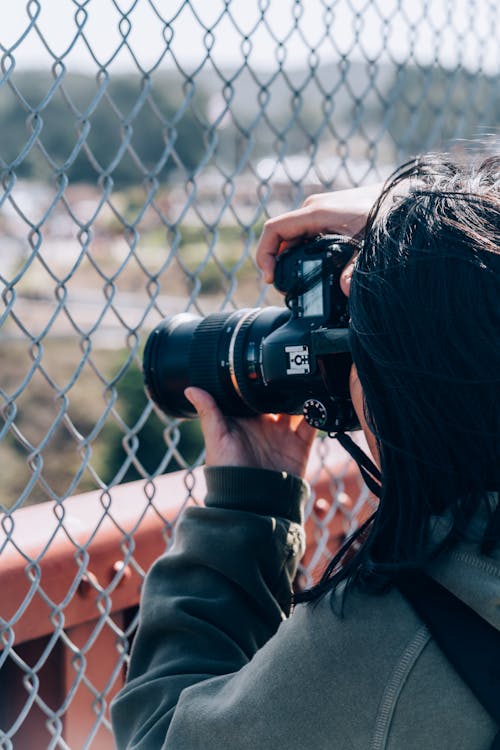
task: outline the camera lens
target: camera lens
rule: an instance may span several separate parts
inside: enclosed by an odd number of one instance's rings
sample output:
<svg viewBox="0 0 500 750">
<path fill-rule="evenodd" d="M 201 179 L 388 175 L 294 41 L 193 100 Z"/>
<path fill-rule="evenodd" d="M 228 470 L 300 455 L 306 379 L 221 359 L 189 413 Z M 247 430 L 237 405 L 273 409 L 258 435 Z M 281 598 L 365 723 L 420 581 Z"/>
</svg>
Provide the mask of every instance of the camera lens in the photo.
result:
<svg viewBox="0 0 500 750">
<path fill-rule="evenodd" d="M 350 353 L 348 342 L 348 320 L 347 301 L 340 288 L 340 275 L 353 250 L 352 243 L 336 236 L 323 236 L 293 247 L 278 256 L 276 263 L 277 288 L 286 294 L 286 307 L 252 308 L 212 314 L 204 318 L 186 313 L 168 317 L 150 334 L 145 347 L 143 362 L 145 383 L 151 397 L 168 416 L 190 418 L 197 416 L 195 410 L 183 395 L 188 386 L 200 387 L 212 395 L 225 416 L 243 417 L 269 413 L 303 414 L 311 423 L 328 431 L 345 429 L 353 422 L 349 390 Z"/>
<path fill-rule="evenodd" d="M 175 417 L 196 417 L 194 409 L 184 396 L 184 389 L 191 385 L 203 388 L 214 397 L 223 413 L 230 416 L 249 416 L 269 410 L 274 406 L 276 399 L 263 382 L 259 359 L 262 340 L 291 317 L 288 310 L 270 307 L 262 309 L 248 309 L 211 314 L 204 318 L 186 313 L 167 317 L 149 336 L 144 350 L 143 363 L 145 383 L 151 397 L 166 414 Z"/>
</svg>

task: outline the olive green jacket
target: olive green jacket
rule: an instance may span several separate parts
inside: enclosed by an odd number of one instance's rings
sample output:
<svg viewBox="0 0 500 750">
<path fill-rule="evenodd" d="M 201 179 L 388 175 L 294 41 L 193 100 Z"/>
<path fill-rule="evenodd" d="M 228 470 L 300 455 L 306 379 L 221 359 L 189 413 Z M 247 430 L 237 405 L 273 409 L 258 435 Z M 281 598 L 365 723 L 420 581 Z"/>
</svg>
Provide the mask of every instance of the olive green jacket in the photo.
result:
<svg viewBox="0 0 500 750">
<path fill-rule="evenodd" d="M 114 701 L 111 712 L 117 747 L 141 750 L 443 750 L 487 750 L 497 732 L 494 723 L 454 671 L 406 600 L 394 589 L 378 596 L 351 589 L 340 612 L 340 592 L 327 596 L 314 605 L 298 605 L 290 616 L 292 582 L 303 548 L 302 510 L 309 488 L 298 478 L 276 472 L 227 468 L 207 469 L 207 508 L 191 507 L 183 513 L 172 549 L 155 563 L 148 575 L 143 594 L 138 632 L 134 641 L 126 686 Z M 500 630 L 500 556 L 485 559 L 477 551 L 472 528 L 471 539 L 433 565 L 431 574 Z"/>
</svg>

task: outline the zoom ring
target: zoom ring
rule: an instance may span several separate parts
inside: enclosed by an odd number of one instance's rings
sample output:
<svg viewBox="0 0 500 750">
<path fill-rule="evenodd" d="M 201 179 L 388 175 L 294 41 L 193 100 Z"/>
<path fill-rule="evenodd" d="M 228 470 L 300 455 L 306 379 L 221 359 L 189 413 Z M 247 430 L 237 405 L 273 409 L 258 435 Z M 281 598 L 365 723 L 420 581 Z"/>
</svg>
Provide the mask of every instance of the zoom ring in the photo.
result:
<svg viewBox="0 0 500 750">
<path fill-rule="evenodd" d="M 189 360 L 190 383 L 194 386 L 199 387 L 209 392 L 215 399 L 224 414 L 230 416 L 249 416 L 254 413 L 243 403 L 234 390 L 229 376 L 228 353 L 232 331 L 243 311 L 232 312 L 214 313 L 203 320 L 198 326 L 192 339 Z"/>
</svg>

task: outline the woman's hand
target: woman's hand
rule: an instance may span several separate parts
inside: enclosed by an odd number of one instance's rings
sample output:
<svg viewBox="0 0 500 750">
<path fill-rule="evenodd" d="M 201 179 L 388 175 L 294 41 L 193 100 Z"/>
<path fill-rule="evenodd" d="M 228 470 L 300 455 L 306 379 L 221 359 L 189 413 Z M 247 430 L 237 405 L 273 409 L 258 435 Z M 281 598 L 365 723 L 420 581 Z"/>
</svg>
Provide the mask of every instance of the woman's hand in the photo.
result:
<svg viewBox="0 0 500 750">
<path fill-rule="evenodd" d="M 264 415 L 251 418 L 239 419 L 223 416 L 211 395 L 199 388 L 191 387 L 185 391 L 186 397 L 194 406 L 199 416 L 206 447 L 206 466 L 237 466 L 269 469 L 291 473 L 303 477 L 316 431 L 307 424 L 301 416 L 279 415 Z"/>
<path fill-rule="evenodd" d="M 323 233 L 335 233 L 354 236 L 363 230 L 370 210 L 381 192 L 382 183 L 363 187 L 308 196 L 301 208 L 281 215 L 266 222 L 257 247 L 256 260 L 263 273 L 265 281 L 269 284 L 273 281 L 276 256 L 288 242 L 293 242 L 304 237 L 308 237 Z"/>
</svg>

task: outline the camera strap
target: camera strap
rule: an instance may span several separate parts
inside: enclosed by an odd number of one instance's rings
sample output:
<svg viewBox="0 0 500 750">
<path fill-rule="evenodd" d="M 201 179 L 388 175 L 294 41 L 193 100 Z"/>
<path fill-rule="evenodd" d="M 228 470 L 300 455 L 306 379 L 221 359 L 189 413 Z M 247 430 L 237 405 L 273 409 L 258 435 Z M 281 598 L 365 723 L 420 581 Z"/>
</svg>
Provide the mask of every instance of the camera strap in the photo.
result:
<svg viewBox="0 0 500 750">
<path fill-rule="evenodd" d="M 379 470 L 373 462 L 353 440 L 350 436 L 345 433 L 340 432 L 338 433 L 331 433 L 330 436 L 336 439 L 355 461 L 360 471 L 363 478 L 369 489 L 376 497 L 380 497 L 381 474 Z"/>
<path fill-rule="evenodd" d="M 398 588 L 427 626 L 438 646 L 484 708 L 500 728 L 500 632 L 481 617 L 472 609 L 439 583 L 421 571 L 403 572 L 397 582 Z M 491 750 L 500 750 L 500 730 L 494 738 Z"/>
</svg>

